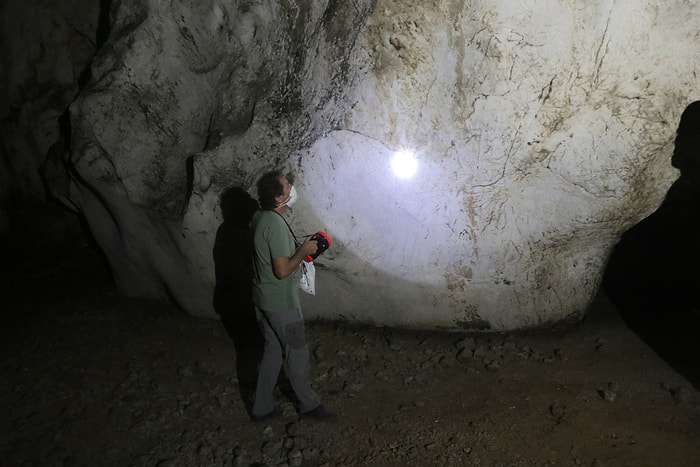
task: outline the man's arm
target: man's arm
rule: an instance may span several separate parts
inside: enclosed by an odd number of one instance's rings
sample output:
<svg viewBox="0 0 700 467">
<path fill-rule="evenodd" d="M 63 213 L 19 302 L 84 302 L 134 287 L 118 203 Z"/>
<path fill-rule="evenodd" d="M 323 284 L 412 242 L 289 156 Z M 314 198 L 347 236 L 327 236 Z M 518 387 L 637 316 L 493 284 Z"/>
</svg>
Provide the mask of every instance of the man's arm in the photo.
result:
<svg viewBox="0 0 700 467">
<path fill-rule="evenodd" d="M 287 277 L 293 273 L 299 265 L 303 259 L 305 257 L 317 251 L 317 241 L 306 238 L 304 242 L 296 251 L 293 256 L 289 257 L 272 258 L 272 263 L 273 271 L 276 277 L 281 280 Z"/>
</svg>

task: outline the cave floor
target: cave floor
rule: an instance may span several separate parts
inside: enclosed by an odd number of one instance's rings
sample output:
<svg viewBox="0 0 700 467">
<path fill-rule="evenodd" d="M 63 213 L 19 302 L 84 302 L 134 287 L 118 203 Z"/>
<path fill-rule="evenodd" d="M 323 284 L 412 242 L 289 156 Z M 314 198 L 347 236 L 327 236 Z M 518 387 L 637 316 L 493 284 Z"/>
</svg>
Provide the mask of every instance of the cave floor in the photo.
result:
<svg viewBox="0 0 700 467">
<path fill-rule="evenodd" d="M 278 397 L 285 414 L 279 419 L 259 424 L 250 423 L 246 409 L 251 380 L 240 372 L 246 366 L 221 321 L 189 317 L 167 305 L 118 295 L 99 257 L 89 252 L 60 256 L 47 263 L 22 264 L 4 284 L 0 401 L 2 405 L 0 464 L 10 466 L 205 466 L 283 465 L 372 466 L 478 465 L 695 466 L 700 462 L 700 394 L 695 386 L 663 360 L 623 323 L 606 297 L 599 296 L 581 325 L 549 332 L 468 336 L 464 334 L 410 331 L 332 323 L 307 323 L 307 337 L 311 348 L 314 383 L 326 405 L 340 415 L 337 423 L 316 423 L 298 418 L 282 384 Z"/>
</svg>

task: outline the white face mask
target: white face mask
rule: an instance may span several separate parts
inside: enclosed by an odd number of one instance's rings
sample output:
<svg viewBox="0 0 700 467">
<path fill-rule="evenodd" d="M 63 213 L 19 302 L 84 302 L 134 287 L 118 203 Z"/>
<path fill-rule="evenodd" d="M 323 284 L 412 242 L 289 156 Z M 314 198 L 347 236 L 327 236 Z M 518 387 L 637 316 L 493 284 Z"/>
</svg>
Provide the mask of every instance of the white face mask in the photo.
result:
<svg viewBox="0 0 700 467">
<path fill-rule="evenodd" d="M 279 204 L 281 205 L 278 206 L 286 206 L 291 207 L 297 200 L 297 192 L 294 185 L 293 187 L 292 185 L 290 192 L 289 198 L 285 201 Z"/>
</svg>

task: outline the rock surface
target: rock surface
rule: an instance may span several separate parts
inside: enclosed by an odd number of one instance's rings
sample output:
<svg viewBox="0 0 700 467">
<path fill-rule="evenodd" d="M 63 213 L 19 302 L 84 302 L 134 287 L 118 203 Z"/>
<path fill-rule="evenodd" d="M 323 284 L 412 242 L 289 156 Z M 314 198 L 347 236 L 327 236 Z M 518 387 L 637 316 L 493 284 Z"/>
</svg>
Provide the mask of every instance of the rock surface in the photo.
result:
<svg viewBox="0 0 700 467">
<path fill-rule="evenodd" d="M 88 77 L 86 71 L 98 45 L 100 17 L 99 2 L 72 0 L 57 2 L 42 0 L 4 0 L 0 7 L 0 236 L 15 231 L 26 233 L 25 222 L 35 222 L 26 211 L 28 205 L 45 203 L 48 182 L 58 191 L 68 184 L 68 176 L 61 160 L 68 142 L 64 136 L 68 119 L 65 111 L 79 91 L 80 86 Z M 44 213 L 43 209 L 39 219 L 40 224 Z"/>
<path fill-rule="evenodd" d="M 304 302 L 308 316 L 417 328 L 440 328 L 493 331 L 536 327 L 581 318 L 596 292 L 609 251 L 622 232 L 654 209 L 678 173 L 669 164 L 677 119 L 697 86 L 699 4 L 677 1 L 660 8 L 656 2 L 619 3 L 609 0 L 575 8 L 563 0 L 516 6 L 499 2 L 401 1 L 388 0 L 277 2 L 126 0 L 112 5 L 109 37 L 92 62 L 91 79 L 70 108 L 72 131 L 70 154 L 72 185 L 62 195 L 79 209 L 110 262 L 118 287 L 128 294 L 170 300 L 193 315 L 214 316 L 212 293 L 215 280 L 212 253 L 215 232 L 222 219 L 217 198 L 226 188 L 237 185 L 251 192 L 260 173 L 280 165 L 294 171 L 302 198 L 291 220 L 298 233 L 328 232 L 335 242 L 319 262 L 317 296 Z M 390 158 L 399 150 L 413 151 L 419 163 L 414 177 L 405 181 L 390 171 Z"/>
</svg>

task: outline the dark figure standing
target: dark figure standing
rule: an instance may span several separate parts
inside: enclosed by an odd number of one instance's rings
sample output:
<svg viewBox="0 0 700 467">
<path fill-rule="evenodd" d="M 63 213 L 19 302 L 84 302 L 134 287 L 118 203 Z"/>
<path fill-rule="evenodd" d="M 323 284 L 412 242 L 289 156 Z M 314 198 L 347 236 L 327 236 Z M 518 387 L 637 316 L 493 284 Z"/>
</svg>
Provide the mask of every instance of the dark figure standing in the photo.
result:
<svg viewBox="0 0 700 467">
<path fill-rule="evenodd" d="M 309 350 L 305 337 L 303 316 L 301 311 L 298 288 L 300 263 L 305 256 L 317 252 L 317 241 L 307 238 L 301 245 L 297 244 L 286 221 L 282 216 L 296 200 L 296 190 L 280 171 L 273 171 L 262 176 L 258 183 L 258 196 L 261 209 L 254 215 L 251 224 L 254 237 L 254 256 L 253 301 L 256 306 L 257 316 L 265 341 L 251 416 L 255 422 L 282 415 L 281 409 L 274 406 L 274 391 L 282 364 L 284 361 L 288 379 L 298 400 L 298 411 L 302 416 L 325 420 L 335 420 L 337 416 L 325 409 L 315 391 L 311 388 Z"/>
<path fill-rule="evenodd" d="M 680 118 L 671 164 L 680 170 L 680 176 L 670 188 L 661 206 L 653 213 L 625 233 L 611 255 L 603 282 L 605 290 L 627 323 L 661 356 L 697 386 L 700 382 L 700 277 L 700 100 L 687 106 Z"/>
</svg>

